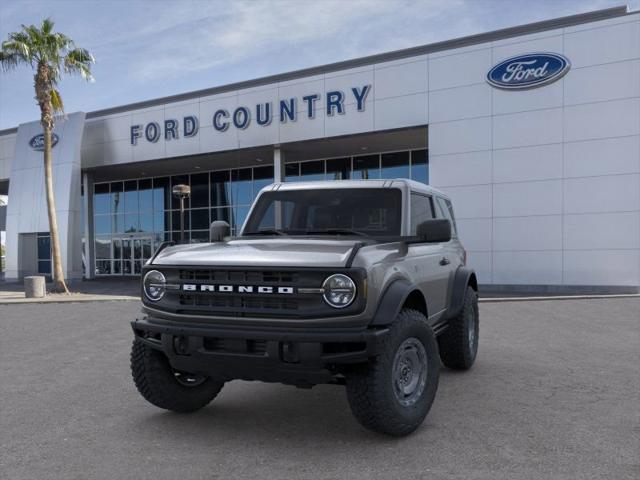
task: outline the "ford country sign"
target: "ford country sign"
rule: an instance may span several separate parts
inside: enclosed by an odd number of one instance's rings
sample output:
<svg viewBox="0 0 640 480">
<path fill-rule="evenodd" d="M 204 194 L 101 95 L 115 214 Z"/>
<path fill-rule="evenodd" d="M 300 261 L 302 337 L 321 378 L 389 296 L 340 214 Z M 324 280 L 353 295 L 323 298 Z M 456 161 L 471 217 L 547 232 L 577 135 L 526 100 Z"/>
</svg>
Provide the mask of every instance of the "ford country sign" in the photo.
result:
<svg viewBox="0 0 640 480">
<path fill-rule="evenodd" d="M 570 63 L 568 59 L 560 54 L 550 53 L 533 53 L 531 54 L 521 55 L 507 59 L 492 68 L 487 75 L 487 82 L 494 87 L 502 89 L 513 90 L 534 88 L 548 84 L 560 78 L 566 74 L 570 67 Z"/>
<path fill-rule="evenodd" d="M 220 133 L 228 132 L 231 127 L 243 131 L 253 124 L 262 127 L 266 127 L 274 121 L 281 123 L 295 123 L 300 116 L 310 120 L 316 119 L 318 112 L 322 112 L 328 117 L 347 113 L 347 104 L 355 105 L 357 112 L 364 112 L 367 98 L 372 89 L 372 84 L 365 84 L 361 86 L 355 86 L 345 91 L 338 90 L 328 91 L 323 94 L 310 92 L 304 95 L 282 98 L 275 101 L 262 101 L 252 104 L 239 105 L 233 111 L 222 108 L 216 109 L 212 116 L 206 119 L 208 125 L 212 126 L 214 131 Z M 185 115 L 182 120 L 175 118 L 166 118 L 163 124 L 157 121 L 152 121 L 146 124 L 136 124 L 130 126 L 130 142 L 132 146 L 136 146 L 139 139 L 145 138 L 148 143 L 155 143 L 161 140 L 168 141 L 197 136 L 200 122 L 196 114 Z"/>
<path fill-rule="evenodd" d="M 44 134 L 38 134 L 31 138 L 29 144 L 34 150 L 39 151 L 44 151 L 45 145 Z M 52 133 L 51 144 L 52 149 L 58 142 L 60 138 L 54 133 Z"/>
</svg>

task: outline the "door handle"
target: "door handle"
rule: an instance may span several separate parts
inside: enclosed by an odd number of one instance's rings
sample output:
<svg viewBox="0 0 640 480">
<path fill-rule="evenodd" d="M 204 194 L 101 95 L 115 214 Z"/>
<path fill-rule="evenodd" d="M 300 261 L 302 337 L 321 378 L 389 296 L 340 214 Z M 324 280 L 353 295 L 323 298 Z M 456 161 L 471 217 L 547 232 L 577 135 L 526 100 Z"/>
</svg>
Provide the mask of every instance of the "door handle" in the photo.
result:
<svg viewBox="0 0 640 480">
<path fill-rule="evenodd" d="M 450 264 L 450 260 L 446 257 L 443 257 L 439 262 L 439 263 L 441 266 L 445 266 L 449 264 Z"/>
</svg>

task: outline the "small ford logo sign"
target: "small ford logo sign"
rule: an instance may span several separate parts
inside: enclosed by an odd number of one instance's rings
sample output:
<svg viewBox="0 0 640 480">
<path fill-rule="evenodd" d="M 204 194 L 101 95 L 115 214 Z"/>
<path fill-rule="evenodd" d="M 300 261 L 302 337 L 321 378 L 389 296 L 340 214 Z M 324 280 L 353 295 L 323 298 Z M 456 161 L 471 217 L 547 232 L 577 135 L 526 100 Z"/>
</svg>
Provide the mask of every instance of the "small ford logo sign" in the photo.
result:
<svg viewBox="0 0 640 480">
<path fill-rule="evenodd" d="M 507 59 L 493 67 L 487 74 L 487 82 L 494 87 L 509 90 L 526 89 L 538 87 L 548 84 L 560 78 L 566 74 L 571 66 L 569 60 L 565 57 L 559 54 L 551 53 L 533 53 L 531 54 L 521 55 Z"/>
<path fill-rule="evenodd" d="M 29 144 L 34 150 L 39 151 L 44 151 L 45 145 L 44 134 L 38 134 L 31 138 Z M 52 140 L 51 144 L 52 148 L 58 143 L 59 137 L 54 133 L 52 133 Z"/>
</svg>

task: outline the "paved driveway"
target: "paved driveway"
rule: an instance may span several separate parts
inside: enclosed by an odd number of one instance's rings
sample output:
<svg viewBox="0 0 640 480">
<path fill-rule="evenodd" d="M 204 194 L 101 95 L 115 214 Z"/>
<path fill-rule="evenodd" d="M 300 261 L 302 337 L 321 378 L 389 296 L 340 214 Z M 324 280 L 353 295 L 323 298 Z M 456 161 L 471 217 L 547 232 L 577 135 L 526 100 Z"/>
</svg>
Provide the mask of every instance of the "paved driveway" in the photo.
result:
<svg viewBox="0 0 640 480">
<path fill-rule="evenodd" d="M 481 344 L 477 365 L 468 373 L 443 372 L 435 404 L 423 426 L 410 438 L 392 439 L 363 431 L 350 415 L 343 388 L 324 385 L 311 390 L 257 383 L 234 382 L 226 386 L 218 399 L 203 411 L 190 415 L 169 414 L 143 402 L 130 380 L 128 357 L 131 336 L 127 321 L 139 311 L 136 301 L 45 305 L 0 305 L 0 477 L 10 479 L 185 479 L 401 479 L 573 479 L 578 478 L 637 479 L 640 474 L 640 299 L 613 299 L 491 303 L 481 304 Z"/>
</svg>

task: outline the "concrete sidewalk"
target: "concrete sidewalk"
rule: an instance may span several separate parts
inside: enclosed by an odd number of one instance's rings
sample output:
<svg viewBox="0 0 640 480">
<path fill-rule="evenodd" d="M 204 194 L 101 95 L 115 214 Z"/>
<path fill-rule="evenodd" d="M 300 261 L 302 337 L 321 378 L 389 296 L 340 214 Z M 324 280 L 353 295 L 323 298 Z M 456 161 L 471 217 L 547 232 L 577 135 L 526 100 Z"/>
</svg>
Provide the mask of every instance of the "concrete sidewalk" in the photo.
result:
<svg viewBox="0 0 640 480">
<path fill-rule="evenodd" d="M 140 296 L 140 279 L 136 277 L 123 277 L 121 278 L 104 278 L 93 280 L 72 281 L 68 283 L 70 294 L 49 293 L 52 285 L 47 283 L 47 296 L 43 298 L 25 298 L 23 283 L 11 282 L 0 282 L 0 304 L 47 303 L 102 301 L 129 300 L 138 300 Z"/>
</svg>

